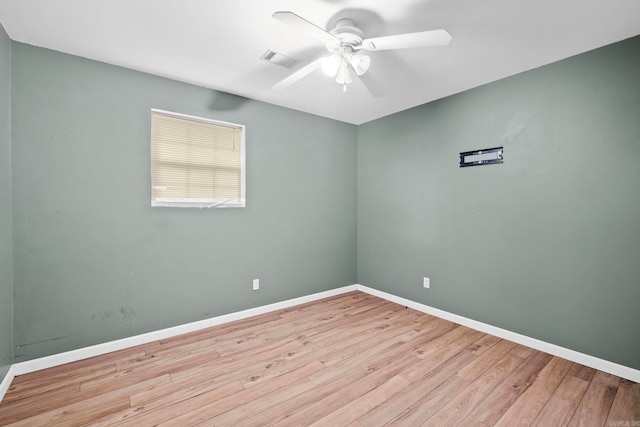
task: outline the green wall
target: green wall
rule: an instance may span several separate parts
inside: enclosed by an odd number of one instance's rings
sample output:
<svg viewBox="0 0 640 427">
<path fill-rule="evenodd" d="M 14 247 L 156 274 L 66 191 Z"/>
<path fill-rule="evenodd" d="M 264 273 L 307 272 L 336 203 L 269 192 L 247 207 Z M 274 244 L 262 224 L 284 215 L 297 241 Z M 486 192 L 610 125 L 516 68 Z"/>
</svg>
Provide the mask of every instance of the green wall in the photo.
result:
<svg viewBox="0 0 640 427">
<path fill-rule="evenodd" d="M 356 130 L 354 126 L 122 68 L 21 44 L 13 43 L 13 137 L 15 333 L 16 361 L 24 360 L 348 285 L 356 283 Z M 246 125 L 247 207 L 243 209 L 206 209 L 150 208 L 150 111 L 151 107 Z M 260 278 L 261 290 L 252 292 L 253 278 Z"/>
<path fill-rule="evenodd" d="M 18 43 L 10 45 L 4 34 L 0 35 L 0 94 L 11 92 L 12 106 L 0 101 L 0 262 L 2 267 L 0 305 L 0 348 L 6 370 L 14 341 L 16 362 L 339 287 L 356 282 L 503 328 L 638 369 L 640 365 L 640 342 L 635 338 L 640 320 L 640 167 L 640 36 L 357 127 L 174 81 Z M 149 198 L 149 111 L 152 107 L 247 125 L 247 209 L 189 209 L 151 208 Z M 458 152 L 504 145 L 505 164 L 459 169 Z M 261 278 L 261 291 L 251 292 L 251 279 Z M 431 277 L 432 289 L 422 289 L 422 276 Z M 11 325 L 12 291 L 15 296 L 13 329 Z"/>
<path fill-rule="evenodd" d="M 13 359 L 13 300 L 12 277 L 12 220 L 11 197 L 11 99 L 11 42 L 0 24 L 0 382 L 4 377 Z"/>
<path fill-rule="evenodd" d="M 639 369 L 640 283 L 640 36 L 360 126 L 358 132 L 358 282 L 409 299 L 571 349 Z M 458 152 L 504 145 L 504 164 L 459 169 Z M 422 289 L 422 276 L 431 277 L 431 289 Z"/>
</svg>

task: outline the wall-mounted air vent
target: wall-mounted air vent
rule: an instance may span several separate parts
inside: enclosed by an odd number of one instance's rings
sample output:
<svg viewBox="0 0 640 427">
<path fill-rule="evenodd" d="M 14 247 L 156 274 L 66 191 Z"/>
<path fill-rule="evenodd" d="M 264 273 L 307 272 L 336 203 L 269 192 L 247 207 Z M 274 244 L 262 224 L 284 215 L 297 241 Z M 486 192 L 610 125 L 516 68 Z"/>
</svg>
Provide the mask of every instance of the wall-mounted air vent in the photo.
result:
<svg viewBox="0 0 640 427">
<path fill-rule="evenodd" d="M 286 68 L 291 68 L 299 62 L 299 60 L 276 52 L 268 50 L 261 56 L 260 60 L 261 59 L 271 63 L 282 66 Z"/>
</svg>

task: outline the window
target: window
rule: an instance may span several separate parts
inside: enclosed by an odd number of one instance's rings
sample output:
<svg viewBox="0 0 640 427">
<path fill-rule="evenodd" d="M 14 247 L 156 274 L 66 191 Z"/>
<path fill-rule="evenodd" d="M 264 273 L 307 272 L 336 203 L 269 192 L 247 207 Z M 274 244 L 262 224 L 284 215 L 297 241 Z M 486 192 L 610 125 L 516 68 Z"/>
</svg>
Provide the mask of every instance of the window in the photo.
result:
<svg viewBox="0 0 640 427">
<path fill-rule="evenodd" d="M 221 122 L 153 109 L 151 113 L 151 148 L 152 206 L 197 207 L 245 207 L 245 155 L 244 126 Z"/>
</svg>

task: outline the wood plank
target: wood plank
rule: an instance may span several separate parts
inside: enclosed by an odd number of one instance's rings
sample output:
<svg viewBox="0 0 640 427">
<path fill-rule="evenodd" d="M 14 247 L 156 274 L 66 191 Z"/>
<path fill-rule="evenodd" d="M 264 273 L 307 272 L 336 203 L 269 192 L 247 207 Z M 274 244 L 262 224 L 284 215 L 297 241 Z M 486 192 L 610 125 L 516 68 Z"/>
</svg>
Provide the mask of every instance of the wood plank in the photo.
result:
<svg viewBox="0 0 640 427">
<path fill-rule="evenodd" d="M 512 351 L 512 353 L 520 357 L 525 358 L 529 357 L 532 353 L 535 350 L 531 348 L 520 344 L 517 344 L 515 348 Z"/>
<path fill-rule="evenodd" d="M 354 356 L 363 356 L 362 351 L 366 349 L 371 354 L 391 348 L 413 337 L 420 335 L 418 331 L 413 333 L 411 331 L 422 328 L 413 322 L 421 316 L 407 316 L 403 314 L 402 321 L 397 323 L 385 321 L 378 324 L 378 327 L 360 331 L 359 337 L 348 339 L 341 338 L 321 341 L 317 342 L 320 346 L 325 346 L 328 344 L 341 347 L 341 351 L 332 351 L 328 352 L 322 356 L 321 360 L 324 365 L 328 367 L 339 365 L 343 367 L 346 360 L 352 361 Z M 373 346 L 370 344 L 374 338 L 377 345 Z"/>
<path fill-rule="evenodd" d="M 407 324 L 378 330 L 376 332 L 363 334 L 364 339 L 346 346 L 343 341 L 334 344 L 341 347 L 341 351 L 333 351 L 320 359 L 328 367 L 338 367 L 338 370 L 350 367 L 368 361 L 372 364 L 377 364 L 384 363 L 384 361 L 410 352 L 409 347 L 413 347 L 429 339 L 429 333 L 422 333 L 429 328 L 430 323 L 417 326 L 412 322 Z"/>
<path fill-rule="evenodd" d="M 29 417 L 54 409 L 98 396 L 102 396 L 112 392 L 117 392 L 121 390 L 126 390 L 130 393 L 145 390 L 147 387 L 171 381 L 168 375 L 155 375 L 148 379 L 139 381 L 135 381 L 131 384 L 118 384 L 118 386 L 110 388 L 95 388 L 81 392 L 78 387 L 70 391 L 63 391 L 59 389 L 34 397 L 27 398 L 7 404 L 3 401 L 0 405 L 0 425 L 3 425 L 3 421 L 12 419 L 17 420 L 25 417 Z"/>
<path fill-rule="evenodd" d="M 471 351 L 461 352 L 413 383 L 411 387 L 407 387 L 402 391 L 360 417 L 357 421 L 363 426 L 375 426 L 388 424 L 399 425 L 403 423 L 407 425 L 420 425 L 419 420 L 426 420 L 445 404 L 450 398 L 467 386 L 470 382 L 457 377 L 456 373 L 476 357 Z"/>
<path fill-rule="evenodd" d="M 210 346 L 201 346 L 197 348 L 193 347 L 179 349 L 182 351 L 173 351 L 157 353 L 121 362 L 116 365 L 119 374 L 124 373 L 129 374 L 142 371 L 148 369 L 154 369 L 159 366 L 165 365 L 178 362 L 187 363 L 192 360 L 204 357 L 212 361 L 220 357 L 215 348 Z M 85 386 L 89 383 L 84 383 Z"/>
<path fill-rule="evenodd" d="M 333 365 L 328 369 L 310 378 L 317 384 L 333 380 L 354 367 L 359 366 L 364 366 L 369 370 L 378 369 L 399 357 L 411 353 L 413 348 L 443 333 L 452 326 L 446 322 L 441 323 L 444 327 L 432 324 L 435 322 L 430 322 L 424 325 L 412 329 L 400 335 L 394 336 L 392 340 L 379 340 L 380 336 L 367 336 L 365 341 L 359 342 L 358 346 L 334 351 L 341 353 L 346 351 L 349 357 L 343 357 L 342 363 Z M 345 347 L 342 343 L 337 343 L 338 347 Z M 371 346 L 371 342 L 376 343 Z"/>
<path fill-rule="evenodd" d="M 534 351 L 524 362 L 522 365 L 511 374 L 488 395 L 469 415 L 473 418 L 493 426 L 517 399 L 536 380 L 537 376 L 553 357 L 549 354 L 537 351 Z"/>
<path fill-rule="evenodd" d="M 440 425 L 514 426 L 519 425 L 622 425 L 640 423 L 640 386 L 604 373 L 359 292 L 353 292 L 217 326 L 21 376 L 15 379 L 0 406 L 0 425 L 90 425 L 94 426 L 183 425 L 230 425 L 237 426 L 294 425 L 395 426 Z"/>
<path fill-rule="evenodd" d="M 492 348 L 467 365 L 458 372 L 459 377 L 472 381 L 479 377 L 484 372 L 487 370 L 501 359 L 515 347 L 515 343 L 506 340 L 502 340 Z"/>
<path fill-rule="evenodd" d="M 595 374 L 581 400 L 569 424 L 570 427 L 578 427 L 582 426 L 589 427 L 604 426 L 615 397 L 620 381 L 619 377 L 599 371 Z"/>
<path fill-rule="evenodd" d="M 547 427 L 548 426 L 564 426 L 568 424 L 581 398 L 590 383 L 575 376 L 567 375 L 560 384 L 543 408 L 534 422 L 533 426 Z"/>
<path fill-rule="evenodd" d="M 264 395 L 238 406 L 215 417 L 207 419 L 200 423 L 195 426 L 227 425 L 230 426 L 236 426 L 250 418 L 256 414 L 260 414 L 295 396 L 305 393 L 310 392 L 316 385 L 305 377 L 301 377 L 299 381 L 294 383 L 289 386 L 281 388 L 270 393 Z"/>
<path fill-rule="evenodd" d="M 500 338 L 495 336 L 484 334 L 483 338 L 476 343 L 469 349 L 471 353 L 478 356 L 484 353 L 496 345 L 503 340 Z"/>
<path fill-rule="evenodd" d="M 514 402 L 497 422 L 496 426 L 510 427 L 513 426 L 527 426 L 533 423 L 535 419 L 556 389 L 567 373 L 573 366 L 573 362 L 568 361 L 564 359 L 553 357 L 550 362 L 546 365 L 532 385 Z"/>
<path fill-rule="evenodd" d="M 476 427 L 493 427 L 493 425 L 487 423 L 482 421 L 475 418 L 470 415 L 466 417 L 463 421 L 461 425 L 470 425 Z"/>
<path fill-rule="evenodd" d="M 160 360 L 138 366 L 135 366 L 123 371 L 117 371 L 80 382 L 80 390 L 84 391 L 88 389 L 98 387 L 102 388 L 107 387 L 112 387 L 116 384 L 128 384 L 153 377 L 155 375 L 163 375 L 186 369 L 191 366 L 201 366 L 212 360 L 217 360 L 217 356 L 208 352 L 194 354 L 187 354 L 172 360 L 166 361 Z"/>
<path fill-rule="evenodd" d="M 504 427 L 527 426 L 531 425 L 557 388 L 558 384 L 538 380 L 533 383 L 509 408 L 496 423 L 496 427 Z"/>
<path fill-rule="evenodd" d="M 377 319 L 376 321 L 384 322 L 386 317 L 398 314 L 402 315 L 411 314 L 402 309 L 402 307 L 393 303 L 389 303 L 381 306 L 361 311 L 355 314 L 346 313 L 329 321 L 313 325 L 307 329 L 292 330 L 286 324 L 280 332 L 280 336 L 270 339 L 278 339 L 281 337 L 296 333 L 300 334 L 300 339 L 303 339 L 305 343 L 314 343 L 321 339 L 337 334 L 348 332 L 350 331 L 350 325 L 362 325 L 369 320 Z M 313 336 L 320 335 L 317 339 Z"/>
<path fill-rule="evenodd" d="M 455 327 L 455 324 L 445 321 L 438 321 L 436 322 L 428 321 L 428 323 L 416 326 L 405 332 L 392 338 L 392 345 L 386 347 L 382 350 L 383 346 L 382 344 L 375 346 L 382 351 L 364 353 L 359 354 L 350 359 L 349 363 L 366 360 L 370 366 L 383 366 L 399 357 L 409 353 L 413 354 L 415 349 L 422 346 Z M 371 338 L 377 342 L 378 335 Z"/>
<path fill-rule="evenodd" d="M 455 328 L 433 340 L 421 347 L 416 349 L 413 353 L 418 357 L 423 359 L 427 357 L 454 342 L 463 336 L 471 332 L 470 328 L 460 327 L 458 324 Z"/>
<path fill-rule="evenodd" d="M 257 414 L 254 414 L 249 418 L 239 423 L 233 427 L 274 425 L 276 420 L 285 420 L 299 410 L 321 399 L 328 397 L 352 384 L 371 373 L 359 366 L 346 371 L 340 376 L 331 381 L 315 386 L 310 392 L 292 396 L 276 405 Z"/>
<path fill-rule="evenodd" d="M 84 381 L 92 380 L 96 377 L 106 376 L 117 372 L 117 368 L 115 364 L 110 364 L 90 371 L 86 371 L 78 375 L 68 376 L 54 380 L 45 377 L 41 383 L 31 381 L 28 383 L 17 384 L 14 388 L 13 384 L 8 390 L 12 392 L 3 401 L 9 403 L 32 396 L 34 397 L 40 394 L 63 388 L 72 391 L 77 391 Z"/>
<path fill-rule="evenodd" d="M 355 399 L 350 401 L 339 409 L 323 417 L 312 424 L 312 426 L 332 426 L 354 422 L 361 416 L 390 398 L 408 386 L 410 382 L 401 377 L 396 375 L 383 384 Z"/>
<path fill-rule="evenodd" d="M 354 400 L 380 386 L 389 380 L 415 361 L 415 356 L 408 354 L 403 357 L 398 359 L 392 364 L 380 369 L 373 371 L 364 377 L 333 393 L 306 406 L 301 408 L 296 412 L 285 418 L 275 420 L 274 425 L 309 425 L 317 421 L 327 414 L 337 410 L 343 406 L 347 402 Z"/>
<path fill-rule="evenodd" d="M 456 354 L 465 349 L 468 351 L 477 351 L 479 347 L 474 343 L 484 338 L 484 334 L 478 331 L 469 329 L 466 334 L 461 336 L 457 339 L 444 347 L 441 348 L 436 351 L 432 352 L 426 357 L 424 353 L 417 357 L 424 359 L 431 359 L 434 363 L 439 364 L 444 360 L 447 360 Z"/>
<path fill-rule="evenodd" d="M 613 403 L 606 422 L 607 426 L 623 426 L 630 425 L 631 427 L 640 425 L 640 384 L 632 382 L 623 378 L 619 384 Z"/>
<path fill-rule="evenodd" d="M 73 402 L 62 402 L 54 406 L 50 400 L 26 400 L 35 404 L 24 407 L 21 412 L 13 413 L 3 410 L 0 424 L 19 425 L 49 426 L 54 425 L 66 426 L 71 425 L 84 425 L 97 419 L 130 407 L 129 395 L 138 391 L 147 390 L 156 386 L 170 382 L 169 375 L 160 376 L 107 393 L 82 399 L 77 399 Z M 28 414 L 25 418 L 25 412 Z"/>
<path fill-rule="evenodd" d="M 150 347 L 145 350 L 145 356 L 150 359 L 169 355 L 197 350 L 204 348 L 215 349 L 219 355 L 222 348 L 222 346 L 217 344 L 225 341 L 223 338 L 209 335 L 198 340 L 194 339 L 187 342 L 180 343 L 181 340 L 177 340 L 177 343 L 172 342 L 167 344 Z M 245 333 L 243 334 L 233 334 L 238 336 L 228 337 L 228 340 L 232 340 L 237 343 L 242 343 L 246 341 L 251 341 L 257 339 L 256 333 Z M 126 367 L 122 362 L 118 367 Z"/>
<path fill-rule="evenodd" d="M 168 383 L 159 385 L 150 389 L 137 392 L 130 395 L 130 403 L 131 407 L 149 405 L 153 402 L 171 403 L 217 389 L 230 383 L 237 383 L 241 385 L 237 379 L 230 379 L 226 381 L 215 378 L 211 378 L 200 376 L 191 376 L 178 381 L 169 381 Z"/>
<path fill-rule="evenodd" d="M 198 375 L 205 375 L 212 377 L 233 371 L 239 369 L 246 369 L 248 365 L 251 366 L 255 364 L 263 363 L 265 360 L 276 359 L 297 351 L 301 351 L 305 348 L 302 344 L 296 341 L 279 342 L 278 345 L 265 351 L 244 356 L 235 356 L 217 359 L 217 364 L 212 364 L 202 363 L 187 367 L 178 367 L 170 372 L 173 381 L 191 376 Z"/>
<path fill-rule="evenodd" d="M 413 403 L 387 423 L 383 424 L 372 423 L 371 425 L 387 425 L 397 427 L 413 427 L 423 425 L 429 425 L 429 420 L 440 410 L 449 403 L 453 396 L 456 396 L 468 387 L 470 382 L 454 375 L 454 376 L 439 385 L 429 393 Z"/>
<path fill-rule="evenodd" d="M 343 352 L 347 351 L 344 345 L 345 339 L 349 341 L 349 335 L 341 337 L 339 336 L 330 336 L 330 338 L 309 348 L 305 347 L 303 351 L 294 352 L 284 357 L 280 357 L 267 362 L 259 364 L 246 371 L 252 371 L 240 380 L 245 387 L 252 387 L 260 383 L 309 363 L 314 360 L 318 360 L 324 362 L 325 356 L 335 352 Z M 351 337 L 350 341 L 355 341 L 355 346 L 359 343 L 364 343 L 369 337 L 366 335 L 358 335 L 355 340 Z M 386 333 L 390 333 L 390 330 L 385 330 Z M 305 345 L 308 344 L 305 340 Z"/>
<path fill-rule="evenodd" d="M 510 374 L 523 363 L 524 359 L 511 353 L 509 353 L 453 398 L 431 418 L 426 422 L 430 425 L 449 426 L 458 424 L 499 384 Z"/>
<path fill-rule="evenodd" d="M 335 343 L 335 349 L 330 346 L 325 346 L 319 345 L 315 348 L 304 348 L 299 351 L 290 351 L 265 360 L 265 356 L 255 358 L 256 363 L 250 365 L 251 359 L 247 357 L 236 359 L 231 359 L 242 364 L 241 370 L 227 365 L 218 364 L 221 371 L 216 374 L 210 369 L 206 372 L 207 377 L 211 377 L 215 374 L 218 381 L 233 379 L 240 379 L 242 383 L 245 387 L 251 387 L 307 364 L 314 360 L 319 359 L 326 353 L 338 350 L 342 345 L 346 336 Z M 174 376 L 177 381 L 180 377 Z M 365 335 L 362 340 L 367 338 Z"/>
<path fill-rule="evenodd" d="M 225 398 L 213 400 L 206 396 L 200 395 L 190 399 L 153 412 L 147 416 L 141 418 L 135 423 L 121 425 L 124 427 L 128 425 L 134 426 L 139 425 L 158 424 L 164 426 L 177 426 L 194 425 L 202 422 L 259 398 L 270 394 L 282 388 L 290 387 L 301 381 L 306 381 L 306 377 L 311 373 L 323 368 L 317 364 L 312 364 L 264 383 L 259 387 L 253 387 L 249 389 L 245 389 Z"/>
<path fill-rule="evenodd" d="M 312 316 L 307 316 L 303 317 L 299 320 L 291 320 L 276 326 L 273 325 L 261 331 L 260 336 L 269 340 L 277 340 L 287 337 L 296 336 L 301 333 L 310 331 L 311 330 L 315 333 L 343 328 L 350 323 L 354 323 L 368 319 L 375 315 L 387 315 L 401 310 L 401 307 L 393 303 L 386 303 L 374 306 L 362 306 L 349 311 L 336 311 L 330 312 L 322 311 Z"/>
<path fill-rule="evenodd" d="M 17 376 L 12 382 L 12 386 L 25 385 L 25 383 L 33 382 L 37 385 L 50 381 L 54 382 L 80 375 L 100 369 L 108 365 L 114 365 L 123 360 L 133 359 L 145 355 L 144 346 L 136 346 L 84 359 L 74 362 L 48 368 Z"/>
<path fill-rule="evenodd" d="M 121 397 L 116 399 L 109 399 L 101 398 L 96 403 L 95 399 L 86 400 L 82 400 L 73 404 L 42 413 L 38 415 L 21 420 L 9 425 L 10 426 L 52 426 L 61 427 L 86 425 L 97 418 L 105 416 L 129 407 L 129 401 L 127 397 Z"/>
<path fill-rule="evenodd" d="M 311 360 L 318 360 L 326 365 L 326 360 L 331 359 L 332 355 L 345 353 L 351 355 L 351 358 L 337 366 L 332 367 L 310 377 L 315 384 L 319 384 L 341 375 L 353 367 L 366 363 L 367 358 L 383 354 L 392 356 L 400 353 L 393 353 L 396 351 L 389 349 L 399 342 L 382 339 L 376 340 L 376 342 L 381 341 L 378 345 L 371 347 L 370 342 L 372 337 L 365 334 L 358 334 L 355 338 L 347 336 L 337 340 L 332 337 L 328 340 L 327 345 L 317 344 L 313 347 L 308 349 L 308 353 L 299 358 L 293 358 L 288 362 L 297 363 L 307 363 Z M 402 333 L 407 327 L 401 329 L 393 328 L 385 328 L 383 333 L 375 338 L 380 338 L 384 337 L 388 338 L 392 337 L 396 334 L 401 334 L 399 340 L 404 340 L 407 335 Z M 251 379 L 251 384 L 245 383 L 246 386 L 251 386 L 264 380 L 264 377 L 257 376 Z M 370 363 L 367 369 L 377 369 L 378 367 Z M 278 372 L 278 369 L 273 369 L 269 375 L 272 376 Z M 411 321 L 408 328 L 416 328 Z M 345 346 L 345 342 L 351 342 L 350 346 Z"/>
<path fill-rule="evenodd" d="M 595 374 L 596 370 L 592 368 L 576 363 L 570 370 L 567 375 L 582 379 L 586 381 L 591 381 Z"/>
<path fill-rule="evenodd" d="M 357 313 L 351 312 L 334 319 L 330 322 L 300 331 L 296 338 L 306 343 L 316 343 L 321 340 L 329 339 L 333 337 L 337 334 L 342 334 L 346 332 L 359 332 L 364 333 L 369 330 L 383 324 L 391 319 L 396 321 L 403 316 L 419 314 L 411 310 L 407 311 L 397 304 L 391 303 L 368 308 L 364 307 Z"/>
<path fill-rule="evenodd" d="M 441 348 L 438 344 L 439 349 L 433 352 L 429 351 L 429 356 L 425 357 L 403 371 L 401 375 L 410 382 L 414 382 L 427 375 L 434 369 L 435 369 L 446 361 L 448 357 L 452 357 L 455 353 L 452 349 L 460 350 L 455 341 L 454 341 Z M 470 333 L 475 331 L 465 328 Z"/>
<path fill-rule="evenodd" d="M 243 386 L 239 382 L 234 381 L 199 390 L 180 390 L 144 404 L 135 406 L 130 405 L 122 410 L 96 420 L 91 423 L 92 427 L 152 425 L 158 421 L 172 418 L 209 402 L 227 398 L 243 391 Z"/>
<path fill-rule="evenodd" d="M 82 400 L 81 398 L 71 399 L 67 396 L 73 396 L 77 394 L 79 388 L 75 386 L 74 390 L 56 389 L 42 395 L 47 397 L 53 394 L 56 397 L 48 398 L 39 398 L 31 397 L 6 403 L 4 400 L 0 403 L 0 426 L 6 425 L 13 422 L 48 411 L 52 409 L 63 405 L 64 403 Z"/>
<path fill-rule="evenodd" d="M 557 357 L 553 357 L 540 373 L 538 376 L 538 381 L 544 381 L 557 386 L 568 373 L 570 371 L 573 369 L 575 364 L 573 362 Z"/>
<path fill-rule="evenodd" d="M 357 306 L 370 307 L 368 296 L 344 294 L 322 301 L 322 308 L 312 302 L 293 307 L 280 310 L 220 325 L 165 339 L 159 341 L 161 349 L 165 350 L 174 347 L 179 347 L 191 343 L 208 339 L 219 340 L 235 339 L 241 337 L 276 326 L 290 323 L 306 317 L 309 322 L 315 317 L 325 316 L 331 310 L 338 312 L 344 311 L 353 312 Z"/>
</svg>

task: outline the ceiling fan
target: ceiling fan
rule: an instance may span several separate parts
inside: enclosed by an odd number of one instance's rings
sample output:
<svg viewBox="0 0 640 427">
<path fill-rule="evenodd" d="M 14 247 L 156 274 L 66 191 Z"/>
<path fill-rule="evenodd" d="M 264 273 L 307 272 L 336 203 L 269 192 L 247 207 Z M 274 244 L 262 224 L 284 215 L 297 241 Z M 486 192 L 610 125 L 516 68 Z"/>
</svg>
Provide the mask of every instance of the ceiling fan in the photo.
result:
<svg viewBox="0 0 640 427">
<path fill-rule="evenodd" d="M 361 52 L 362 50 L 372 52 L 383 50 L 411 48 L 444 46 L 448 45 L 452 38 L 446 30 L 442 29 L 371 38 L 365 38 L 364 34 L 351 19 L 345 18 L 338 20 L 334 29 L 327 31 L 290 11 L 279 11 L 272 14 L 274 18 L 300 31 L 308 34 L 323 42 L 330 54 L 315 60 L 304 66 L 273 86 L 277 90 L 286 88 L 299 81 L 318 69 L 322 69 L 327 76 L 334 77 L 336 82 L 342 85 L 345 93 L 348 85 L 353 81 L 352 74 L 354 72 L 373 96 L 378 97 L 383 96 L 385 92 L 384 86 L 377 80 L 369 69 L 371 64 L 371 57 Z"/>
</svg>

